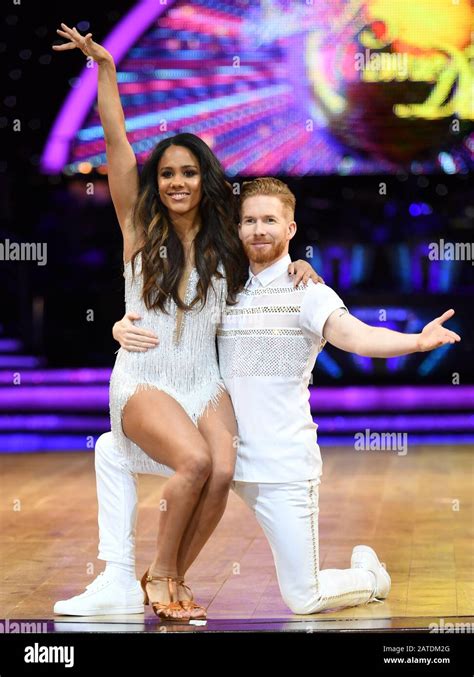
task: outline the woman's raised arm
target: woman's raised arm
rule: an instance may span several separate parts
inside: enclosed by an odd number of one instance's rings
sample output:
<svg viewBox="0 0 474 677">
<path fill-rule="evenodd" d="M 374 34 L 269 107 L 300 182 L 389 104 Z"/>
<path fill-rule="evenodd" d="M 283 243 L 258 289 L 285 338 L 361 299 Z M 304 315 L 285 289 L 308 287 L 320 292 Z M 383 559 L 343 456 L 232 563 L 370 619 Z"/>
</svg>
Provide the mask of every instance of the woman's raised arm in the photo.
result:
<svg viewBox="0 0 474 677">
<path fill-rule="evenodd" d="M 60 45 L 52 45 L 57 52 L 78 48 L 87 56 L 92 58 L 98 65 L 98 110 L 104 132 L 107 159 L 109 188 L 116 213 L 124 238 L 124 259 L 129 260 L 134 252 L 138 248 L 137 235 L 131 220 L 132 212 L 138 195 L 139 185 L 139 178 L 136 157 L 126 135 L 125 119 L 118 89 L 115 64 L 112 55 L 104 47 L 93 41 L 91 32 L 83 37 L 75 27 L 71 29 L 63 23 L 57 33 L 70 42 Z"/>
</svg>

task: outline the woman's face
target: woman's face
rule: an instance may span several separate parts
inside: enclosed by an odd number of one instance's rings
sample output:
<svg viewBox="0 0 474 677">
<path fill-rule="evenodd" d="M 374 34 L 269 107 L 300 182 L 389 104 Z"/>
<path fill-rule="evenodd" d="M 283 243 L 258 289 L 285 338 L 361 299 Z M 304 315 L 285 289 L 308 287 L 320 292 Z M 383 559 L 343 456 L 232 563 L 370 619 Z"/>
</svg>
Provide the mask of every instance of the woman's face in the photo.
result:
<svg viewBox="0 0 474 677">
<path fill-rule="evenodd" d="M 183 215 L 198 206 L 202 196 L 201 174 L 198 159 L 187 147 L 171 145 L 162 156 L 158 165 L 157 175 L 158 189 L 162 203 L 172 212 Z"/>
</svg>

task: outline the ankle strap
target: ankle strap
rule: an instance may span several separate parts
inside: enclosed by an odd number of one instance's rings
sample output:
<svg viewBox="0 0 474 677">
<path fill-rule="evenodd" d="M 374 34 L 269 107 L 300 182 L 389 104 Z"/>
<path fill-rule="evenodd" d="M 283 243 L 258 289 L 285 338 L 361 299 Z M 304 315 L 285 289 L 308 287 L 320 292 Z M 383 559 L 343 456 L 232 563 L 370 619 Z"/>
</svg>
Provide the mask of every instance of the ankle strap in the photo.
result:
<svg viewBox="0 0 474 677">
<path fill-rule="evenodd" d="M 150 575 L 147 570 L 145 577 L 145 584 L 154 581 L 160 581 L 167 582 L 168 586 L 168 591 L 170 599 L 171 604 L 179 602 L 177 595 L 177 589 L 173 590 L 172 582 L 177 585 L 176 577 L 164 576 L 156 576 Z"/>
<path fill-rule="evenodd" d="M 194 600 L 194 596 L 190 587 L 184 583 L 185 577 L 183 576 L 177 576 L 175 579 L 177 584 L 186 589 L 186 590 L 190 596 L 190 600 L 188 601 L 192 601 Z"/>
<path fill-rule="evenodd" d="M 151 575 L 147 572 L 145 579 L 148 582 L 157 581 L 172 582 L 176 582 L 179 580 L 175 577 L 165 576 L 159 576 Z"/>
</svg>

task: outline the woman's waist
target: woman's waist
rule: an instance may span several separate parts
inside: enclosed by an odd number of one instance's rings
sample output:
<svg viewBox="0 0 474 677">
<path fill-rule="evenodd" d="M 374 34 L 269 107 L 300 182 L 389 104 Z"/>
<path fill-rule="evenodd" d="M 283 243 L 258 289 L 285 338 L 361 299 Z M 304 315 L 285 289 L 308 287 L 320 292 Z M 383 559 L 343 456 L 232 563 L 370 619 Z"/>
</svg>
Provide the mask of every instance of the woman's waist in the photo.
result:
<svg viewBox="0 0 474 677">
<path fill-rule="evenodd" d="M 201 313 L 197 313 L 193 310 L 184 312 L 180 318 L 175 310 L 168 314 L 158 311 L 153 311 L 132 305 L 128 306 L 126 303 L 126 313 L 134 313 L 139 315 L 141 319 L 133 321 L 133 325 L 138 328 L 153 332 L 162 336 L 163 340 L 171 340 L 180 324 L 180 332 L 183 336 L 188 335 L 199 335 L 200 340 L 207 341 L 214 341 L 216 334 L 215 312 Z"/>
<path fill-rule="evenodd" d="M 159 345 L 144 352 L 130 352 L 121 347 L 118 352 L 114 368 L 120 369 L 132 374 L 136 372 L 142 374 L 144 373 L 149 376 L 181 373 L 191 374 L 198 377 L 202 374 L 219 372 L 219 367 L 215 345 L 210 345 L 207 350 L 203 346 L 199 346 L 199 351 L 181 351 L 174 348 L 168 350 L 161 340 Z"/>
</svg>

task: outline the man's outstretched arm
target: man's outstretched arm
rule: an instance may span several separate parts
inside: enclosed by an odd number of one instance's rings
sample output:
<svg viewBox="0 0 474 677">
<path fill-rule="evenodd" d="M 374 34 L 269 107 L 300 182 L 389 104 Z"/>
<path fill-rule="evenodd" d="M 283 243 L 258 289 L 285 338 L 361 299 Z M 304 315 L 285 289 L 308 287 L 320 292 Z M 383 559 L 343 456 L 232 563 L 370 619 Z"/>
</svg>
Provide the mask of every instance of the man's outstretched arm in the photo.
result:
<svg viewBox="0 0 474 677">
<path fill-rule="evenodd" d="M 380 327 L 372 327 L 359 320 L 343 309 L 339 309 L 332 312 L 325 323 L 323 331 L 324 338 L 331 344 L 345 351 L 368 357 L 388 358 L 412 353 L 429 351 L 448 343 L 453 344 L 461 340 L 459 335 L 442 325 L 453 316 L 455 311 L 451 309 L 425 326 L 420 334 L 407 334 Z"/>
</svg>

